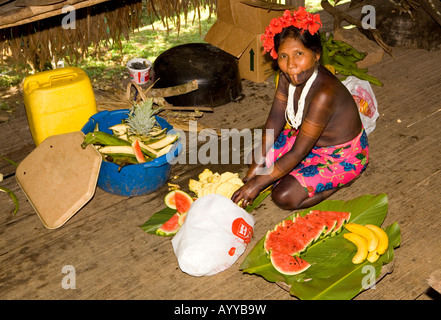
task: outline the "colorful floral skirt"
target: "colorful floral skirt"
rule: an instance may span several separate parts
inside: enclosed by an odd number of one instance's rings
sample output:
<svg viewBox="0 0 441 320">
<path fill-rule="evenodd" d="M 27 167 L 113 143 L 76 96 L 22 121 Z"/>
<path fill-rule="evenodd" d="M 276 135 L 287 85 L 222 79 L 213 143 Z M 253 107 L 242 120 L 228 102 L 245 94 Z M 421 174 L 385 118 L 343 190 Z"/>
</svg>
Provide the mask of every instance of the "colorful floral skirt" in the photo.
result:
<svg viewBox="0 0 441 320">
<path fill-rule="evenodd" d="M 359 135 L 349 142 L 333 146 L 325 147 L 314 147 L 311 151 L 289 174 L 296 178 L 305 189 L 310 197 L 320 192 L 342 186 L 359 176 L 365 169 L 369 160 L 369 148 L 367 136 L 364 128 Z M 297 136 L 298 131 L 291 129 L 286 129 L 281 133 L 266 157 L 266 166 L 269 167 L 278 159 L 288 152 L 293 146 Z"/>
</svg>

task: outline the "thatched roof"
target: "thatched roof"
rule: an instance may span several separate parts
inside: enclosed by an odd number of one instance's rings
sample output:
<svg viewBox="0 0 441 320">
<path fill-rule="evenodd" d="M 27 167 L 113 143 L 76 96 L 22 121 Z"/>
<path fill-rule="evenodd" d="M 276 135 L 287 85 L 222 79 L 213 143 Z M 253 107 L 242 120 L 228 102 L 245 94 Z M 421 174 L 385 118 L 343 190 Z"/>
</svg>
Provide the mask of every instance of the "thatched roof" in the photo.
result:
<svg viewBox="0 0 441 320">
<path fill-rule="evenodd" d="M 13 27 L 55 16 L 63 14 L 63 7 L 69 5 L 73 7 L 77 10 L 95 5 L 110 0 L 30 0 L 0 0 L 0 29 Z"/>
<path fill-rule="evenodd" d="M 167 26 L 171 19 L 179 31 L 180 20 L 173 18 L 183 12 L 186 16 L 187 12 L 195 8 L 207 6 L 213 11 L 217 0 L 168 0 L 164 1 L 146 0 L 17 0 L 0 0 L 0 58 L 5 55 L 12 56 L 16 63 L 28 64 L 41 70 L 46 62 L 53 60 L 57 61 L 61 59 L 73 60 L 83 56 L 91 45 L 98 46 L 101 41 L 112 41 L 121 44 L 121 39 L 129 37 L 130 32 L 141 26 L 141 15 L 143 14 L 162 19 Z M 73 22 L 66 17 L 71 12 L 75 12 L 75 28 L 70 28 L 66 21 Z M 62 9 L 69 5 L 67 11 Z"/>
</svg>

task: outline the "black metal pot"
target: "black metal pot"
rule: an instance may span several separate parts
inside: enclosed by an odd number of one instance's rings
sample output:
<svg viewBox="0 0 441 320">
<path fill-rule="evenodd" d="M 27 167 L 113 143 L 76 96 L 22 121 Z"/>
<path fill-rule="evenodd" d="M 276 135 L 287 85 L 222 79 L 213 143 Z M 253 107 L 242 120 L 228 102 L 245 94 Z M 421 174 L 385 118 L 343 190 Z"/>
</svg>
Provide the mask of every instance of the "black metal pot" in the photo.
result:
<svg viewBox="0 0 441 320">
<path fill-rule="evenodd" d="M 376 0 L 367 0 L 362 4 L 370 5 L 376 9 L 375 13 L 376 21 L 376 27 L 384 42 L 391 47 L 395 47 L 415 49 L 438 50 L 441 43 L 441 26 L 421 7 L 411 10 L 412 17 L 406 12 L 399 12 L 398 7 L 392 1 Z M 367 29 L 359 28 L 360 31 L 366 35 L 369 39 L 374 40 L 371 32 Z M 363 14 L 361 20 L 366 16 Z"/>
<path fill-rule="evenodd" d="M 181 95 L 165 98 L 167 102 L 175 106 L 207 106 L 216 107 L 236 100 L 240 98 L 242 87 L 238 67 L 238 62 L 235 57 L 220 49 L 210 44 L 200 43 L 191 43 L 177 46 L 165 51 L 156 58 L 153 65 L 153 80 L 156 81 L 154 88 L 165 88 L 183 84 L 196 79 L 198 84 L 198 90 Z"/>
</svg>

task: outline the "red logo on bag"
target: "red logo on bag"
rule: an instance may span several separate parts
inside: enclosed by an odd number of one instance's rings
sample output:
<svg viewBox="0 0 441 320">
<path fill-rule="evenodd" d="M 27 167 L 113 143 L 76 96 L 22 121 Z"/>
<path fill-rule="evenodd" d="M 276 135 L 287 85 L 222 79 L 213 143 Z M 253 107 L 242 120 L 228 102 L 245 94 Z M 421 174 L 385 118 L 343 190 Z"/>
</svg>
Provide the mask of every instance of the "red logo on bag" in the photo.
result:
<svg viewBox="0 0 441 320">
<path fill-rule="evenodd" d="M 245 243 L 249 243 L 251 238 L 253 234 L 253 228 L 242 218 L 238 218 L 233 221 L 232 226 L 232 233 L 238 237 L 244 240 Z"/>
</svg>

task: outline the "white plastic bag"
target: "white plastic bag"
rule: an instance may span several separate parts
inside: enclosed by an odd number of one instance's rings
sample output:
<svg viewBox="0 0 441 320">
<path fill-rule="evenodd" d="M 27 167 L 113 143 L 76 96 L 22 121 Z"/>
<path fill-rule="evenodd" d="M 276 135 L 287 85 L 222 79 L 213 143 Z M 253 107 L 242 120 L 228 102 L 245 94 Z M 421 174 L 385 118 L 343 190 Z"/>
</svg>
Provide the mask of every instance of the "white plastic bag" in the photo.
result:
<svg viewBox="0 0 441 320">
<path fill-rule="evenodd" d="M 366 133 L 369 134 L 375 129 L 376 125 L 376 121 L 379 116 L 378 107 L 376 99 L 374 93 L 370 84 L 368 81 L 362 80 L 354 76 L 350 76 L 341 82 L 345 85 L 352 95 L 359 109 L 360 115 L 361 120 L 365 129 Z"/>
<path fill-rule="evenodd" d="M 252 236 L 253 232 L 254 221 L 253 217 L 240 207 L 235 204 L 232 200 L 218 194 L 210 194 L 195 200 L 187 214 L 186 219 L 182 226 L 172 240 L 173 248 L 178 260 L 179 265 L 182 271 L 194 276 L 207 276 L 216 274 L 229 268 L 243 253 Z"/>
</svg>

